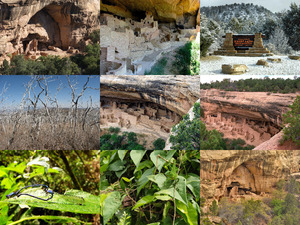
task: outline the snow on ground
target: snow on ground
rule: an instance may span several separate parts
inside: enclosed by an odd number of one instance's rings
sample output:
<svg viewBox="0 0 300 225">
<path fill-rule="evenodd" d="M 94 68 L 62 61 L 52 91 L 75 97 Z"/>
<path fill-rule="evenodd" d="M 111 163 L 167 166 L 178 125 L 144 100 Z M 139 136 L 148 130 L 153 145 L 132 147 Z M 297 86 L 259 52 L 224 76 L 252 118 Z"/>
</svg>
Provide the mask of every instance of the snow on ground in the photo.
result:
<svg viewBox="0 0 300 225">
<path fill-rule="evenodd" d="M 273 55 L 275 56 L 261 57 L 249 57 L 227 56 L 216 56 L 221 58 L 218 60 L 200 60 L 200 75 L 204 75 L 223 74 L 221 72 L 222 64 L 244 64 L 248 67 L 249 71 L 244 74 L 251 75 L 300 75 L 300 60 L 292 60 L 287 57 L 289 56 L 283 56 Z M 263 59 L 267 61 L 269 65 L 268 67 L 261 66 L 256 64 L 259 59 Z M 268 61 L 267 58 L 281 58 L 282 62 L 280 63 Z"/>
</svg>

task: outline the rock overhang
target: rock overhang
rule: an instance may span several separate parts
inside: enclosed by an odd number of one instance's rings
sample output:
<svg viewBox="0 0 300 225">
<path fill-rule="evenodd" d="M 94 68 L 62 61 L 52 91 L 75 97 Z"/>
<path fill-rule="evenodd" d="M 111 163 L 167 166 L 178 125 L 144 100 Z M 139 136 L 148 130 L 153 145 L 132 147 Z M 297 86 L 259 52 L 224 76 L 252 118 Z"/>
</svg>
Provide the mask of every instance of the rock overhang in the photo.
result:
<svg viewBox="0 0 300 225">
<path fill-rule="evenodd" d="M 164 22 L 178 22 L 186 18 L 183 17 L 194 16 L 198 24 L 198 19 L 200 25 L 200 1 L 198 0 L 145 0 L 100 0 L 101 10 L 115 14 L 124 17 L 137 17 L 136 15 L 140 14 L 140 13 L 148 11 L 152 13 L 155 19 Z"/>
<path fill-rule="evenodd" d="M 193 105 L 200 97 L 200 76 L 175 76 L 171 75 L 157 76 L 152 76 L 122 75 L 118 76 L 114 75 L 104 75 L 100 77 L 100 97 L 106 97 L 140 101 L 147 102 L 151 102 L 163 106 L 172 111 L 177 113 L 182 116 L 188 112 Z"/>
</svg>

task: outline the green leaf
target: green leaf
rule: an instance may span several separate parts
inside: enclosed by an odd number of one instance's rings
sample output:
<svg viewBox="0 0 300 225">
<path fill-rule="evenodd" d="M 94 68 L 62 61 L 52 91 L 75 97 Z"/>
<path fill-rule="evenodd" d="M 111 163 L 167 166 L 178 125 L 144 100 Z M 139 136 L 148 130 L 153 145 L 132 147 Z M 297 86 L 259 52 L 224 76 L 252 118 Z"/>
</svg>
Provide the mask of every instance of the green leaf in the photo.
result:
<svg viewBox="0 0 300 225">
<path fill-rule="evenodd" d="M 158 185 L 161 190 L 164 184 L 167 179 L 165 175 L 160 173 L 161 174 L 153 175 L 148 176 L 148 179 L 154 182 Z"/>
<path fill-rule="evenodd" d="M 193 194 L 195 196 L 197 201 L 200 199 L 200 176 L 198 176 L 195 174 L 188 174 L 187 181 L 186 179 L 187 186 L 189 189 Z"/>
<path fill-rule="evenodd" d="M 127 165 L 127 166 L 124 170 L 120 171 L 117 171 L 115 172 L 117 177 L 120 178 L 127 170 L 130 166 L 131 165 Z M 125 160 L 124 162 L 126 162 Z"/>
<path fill-rule="evenodd" d="M 120 159 L 123 161 L 124 158 L 128 150 L 118 150 L 118 154 Z"/>
<path fill-rule="evenodd" d="M 168 201 L 172 199 L 170 196 L 166 195 L 155 195 L 156 199 L 164 201 Z"/>
<path fill-rule="evenodd" d="M 155 169 L 154 167 L 149 169 L 148 169 L 143 173 L 141 177 L 138 181 L 137 184 L 137 196 L 139 193 L 149 181 L 148 176 L 152 174 L 153 174 L 153 173 Z"/>
<path fill-rule="evenodd" d="M 155 198 L 157 196 L 164 195 L 168 195 L 172 197 L 173 199 L 174 197 L 174 188 L 170 188 L 168 189 L 164 189 L 155 193 L 154 194 Z M 175 190 L 175 199 L 176 199 L 184 203 L 185 204 L 187 204 L 183 198 L 179 194 L 177 190 Z"/>
<path fill-rule="evenodd" d="M 122 203 L 121 199 L 121 195 L 120 192 L 111 192 L 107 194 L 107 196 L 103 202 L 103 209 L 102 207 L 103 215 L 102 213 L 104 225 L 112 218 L 115 213 L 120 207 Z"/>
<path fill-rule="evenodd" d="M 4 178 L 1 182 L 1 186 L 4 186 L 4 189 L 10 189 L 14 183 L 10 178 Z"/>
<path fill-rule="evenodd" d="M 82 221 L 81 221 L 74 217 L 58 216 L 32 216 L 30 217 L 25 217 L 19 220 L 8 224 L 9 225 L 21 224 L 22 222 L 30 220 L 44 220 L 45 222 L 49 222 L 51 220 L 55 221 L 56 220 L 61 224 L 67 223 L 72 224 L 89 224 L 91 225 L 93 223 L 89 223 Z"/>
<path fill-rule="evenodd" d="M 0 177 L 7 177 L 8 175 L 6 171 L 1 169 L 0 167 Z"/>
<path fill-rule="evenodd" d="M 131 179 L 125 178 L 127 177 L 122 177 L 123 180 L 129 183 L 130 182 L 135 178 L 133 176 Z"/>
<path fill-rule="evenodd" d="M 113 171 L 120 171 L 124 169 L 125 168 L 124 164 L 125 166 L 126 161 L 117 160 L 117 161 L 109 165 L 109 166 L 108 170 Z"/>
<path fill-rule="evenodd" d="M 176 185 L 176 189 L 183 200 L 183 201 L 187 206 L 187 201 L 186 186 L 186 179 L 182 176 L 178 176 L 178 181 Z"/>
<path fill-rule="evenodd" d="M 71 212 L 85 214 L 100 214 L 100 197 L 93 195 L 89 193 L 77 190 L 70 190 L 66 191 L 64 195 L 59 194 L 54 192 L 53 198 L 47 201 L 43 201 L 32 197 L 23 195 L 19 197 L 15 198 L 11 198 L 0 202 L 1 203 L 21 204 L 30 206 L 43 208 L 67 212 Z M 21 192 L 29 194 L 42 198 L 46 198 L 50 196 L 46 196 L 45 191 L 39 188 L 32 188 Z"/>
<path fill-rule="evenodd" d="M 33 170 L 33 172 L 29 174 L 26 174 L 22 175 L 26 178 L 30 178 L 29 179 L 36 176 L 41 176 L 45 174 L 45 168 L 41 166 L 38 166 L 37 168 Z"/>
<path fill-rule="evenodd" d="M 150 154 L 150 158 L 153 163 L 157 168 L 159 172 L 160 172 L 163 166 L 166 162 L 165 160 L 170 160 L 172 157 L 176 152 L 176 150 L 169 150 L 171 151 L 163 150 L 155 150 Z M 162 158 L 158 157 L 158 155 L 162 157 Z M 162 159 L 163 157 L 165 159 Z"/>
<path fill-rule="evenodd" d="M 131 150 L 130 152 L 130 156 L 136 166 L 137 167 L 138 167 L 141 160 L 146 152 L 146 150 Z"/>
<path fill-rule="evenodd" d="M 10 164 L 9 165 L 9 166 L 4 169 L 3 167 L 3 169 L 7 171 L 13 171 L 20 174 L 24 174 L 23 173 L 26 168 L 27 167 L 26 162 L 23 162 L 19 164 L 14 163 Z"/>
<path fill-rule="evenodd" d="M 160 222 L 154 222 L 156 223 L 147 224 L 150 225 L 160 225 Z"/>
<path fill-rule="evenodd" d="M 134 169 L 134 174 L 139 171 L 145 168 L 145 167 L 150 168 L 154 165 L 153 164 L 152 161 L 148 160 L 142 162 L 140 162 L 138 166 L 139 167 L 136 167 L 135 171 Z"/>
<path fill-rule="evenodd" d="M 181 202 L 180 201 L 176 201 L 176 208 L 182 213 L 186 216 L 186 221 L 187 219 L 188 224 L 192 225 L 197 224 L 198 218 L 197 210 L 196 210 L 191 202 L 188 202 L 188 206 L 187 206 Z"/>
<path fill-rule="evenodd" d="M 142 206 L 149 203 L 153 202 L 154 199 L 155 201 L 155 197 L 153 196 L 148 195 L 144 197 L 139 200 L 132 209 L 133 210 Z"/>
</svg>

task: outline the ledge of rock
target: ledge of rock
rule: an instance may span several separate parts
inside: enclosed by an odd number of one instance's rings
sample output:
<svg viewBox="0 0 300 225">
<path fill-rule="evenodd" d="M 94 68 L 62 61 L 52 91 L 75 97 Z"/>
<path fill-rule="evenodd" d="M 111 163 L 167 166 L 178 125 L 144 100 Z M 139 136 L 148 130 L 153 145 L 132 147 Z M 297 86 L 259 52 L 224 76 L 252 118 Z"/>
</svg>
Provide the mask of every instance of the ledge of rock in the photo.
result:
<svg viewBox="0 0 300 225">
<path fill-rule="evenodd" d="M 279 151 L 256 151 L 246 150 L 242 151 L 236 150 L 221 150 L 217 151 L 205 150 L 201 150 L 200 153 L 200 176 L 201 184 L 200 192 L 201 196 L 207 199 L 207 204 L 209 204 L 215 199 L 219 201 L 222 197 L 239 198 L 245 198 L 248 196 L 253 198 L 272 193 L 277 182 L 282 179 L 287 179 L 290 174 L 300 171 L 299 170 L 300 151 L 287 150 Z"/>
<path fill-rule="evenodd" d="M 152 12 L 155 20 L 170 22 L 175 21 L 179 24 L 187 23 L 191 16 L 193 16 L 193 20 L 197 20 L 200 25 L 200 0 L 138 0 L 129 0 L 131 1 L 123 0 L 101 0 L 101 11 L 107 12 L 111 12 L 117 15 L 124 17 L 132 17 L 136 16 L 145 11 Z"/>
<path fill-rule="evenodd" d="M 133 132 L 147 136 L 148 144 L 152 143 L 154 139 L 161 138 L 167 140 L 172 127 L 181 121 L 183 115 L 187 113 L 200 96 L 200 80 L 199 76 L 139 76 L 131 75 L 115 76 L 105 75 L 100 77 L 100 120 L 101 128 L 120 127 L 122 131 Z"/>
<path fill-rule="evenodd" d="M 288 106 L 292 104 L 297 95 L 293 93 L 285 94 L 279 94 L 260 92 L 241 92 L 225 91 L 213 89 L 208 90 L 201 90 L 200 100 L 204 115 L 203 121 L 205 122 L 208 129 L 216 129 L 224 134 L 224 138 L 242 138 L 248 144 L 256 146 L 268 140 L 280 131 L 282 122 L 281 115 L 288 110 Z"/>
<path fill-rule="evenodd" d="M 200 98 L 200 76 L 175 76 L 171 75 L 165 76 L 148 76 L 126 75 L 122 75 L 118 76 L 114 75 L 105 75 L 100 77 L 100 89 L 101 87 L 100 97 L 114 97 L 127 100 L 138 100 L 152 102 L 163 106 L 177 113 L 182 116 L 188 112 L 196 101 Z"/>
</svg>

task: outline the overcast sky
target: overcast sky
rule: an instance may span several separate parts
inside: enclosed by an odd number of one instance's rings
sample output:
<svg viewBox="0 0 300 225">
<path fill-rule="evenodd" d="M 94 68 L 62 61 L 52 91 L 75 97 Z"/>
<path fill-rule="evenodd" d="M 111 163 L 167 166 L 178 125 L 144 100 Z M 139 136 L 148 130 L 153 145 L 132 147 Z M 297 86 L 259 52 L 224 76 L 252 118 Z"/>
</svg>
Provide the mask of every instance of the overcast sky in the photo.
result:
<svg viewBox="0 0 300 225">
<path fill-rule="evenodd" d="M 212 81 L 223 81 L 221 80 L 230 78 L 232 80 L 249 79 L 249 78 L 258 79 L 262 79 L 267 76 L 271 79 L 274 78 L 294 79 L 295 75 L 201 75 L 200 78 L 200 83 L 209 83 Z M 300 77 L 300 75 L 297 75 L 297 77 Z"/>
<path fill-rule="evenodd" d="M 273 12 L 279 12 L 283 10 L 288 10 L 292 2 L 297 2 L 299 5 L 299 0 L 200 0 L 200 6 L 215 6 L 228 4 L 239 3 L 252 3 L 256 5 L 260 5 L 263 6 Z"/>
</svg>

